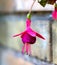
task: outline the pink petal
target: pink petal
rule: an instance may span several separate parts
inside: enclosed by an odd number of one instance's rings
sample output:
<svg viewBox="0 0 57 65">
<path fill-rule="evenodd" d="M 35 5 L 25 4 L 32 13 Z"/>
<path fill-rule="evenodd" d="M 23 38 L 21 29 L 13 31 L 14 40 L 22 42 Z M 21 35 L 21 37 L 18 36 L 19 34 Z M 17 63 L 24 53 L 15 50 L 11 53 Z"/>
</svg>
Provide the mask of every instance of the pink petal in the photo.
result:
<svg viewBox="0 0 57 65">
<path fill-rule="evenodd" d="M 55 11 L 57 10 L 53 11 L 52 15 L 53 19 L 57 19 L 57 11 Z"/>
<path fill-rule="evenodd" d="M 18 34 L 17 34 L 12 37 L 15 37 L 21 35 L 22 33 Z"/>
<path fill-rule="evenodd" d="M 38 36 L 40 38 L 45 39 L 43 36 L 36 32 L 30 28 L 27 29 L 28 34 L 30 34 L 32 36 Z"/>
<path fill-rule="evenodd" d="M 28 43 L 24 43 L 26 44 L 26 51 L 28 55 L 28 48 L 29 50 Z"/>
<path fill-rule="evenodd" d="M 30 43 L 25 43 L 26 45 L 26 50 L 27 54 L 31 55 L 31 47 Z"/>
<path fill-rule="evenodd" d="M 26 26 L 27 28 L 30 27 L 31 23 L 31 21 L 32 20 L 28 19 L 26 21 Z"/>
<path fill-rule="evenodd" d="M 31 44 L 29 44 L 28 48 L 29 46 L 29 55 L 31 55 Z"/>
<path fill-rule="evenodd" d="M 14 35 L 13 37 L 15 37 L 23 34 L 27 31 L 25 31 L 19 34 Z"/>
<path fill-rule="evenodd" d="M 31 35 L 32 36 L 36 36 L 36 33 L 30 28 L 28 28 L 27 31 L 27 33 Z"/>
<path fill-rule="evenodd" d="M 24 45 L 22 48 L 22 54 L 24 54 L 25 44 Z"/>
<path fill-rule="evenodd" d="M 45 40 L 45 38 L 43 36 L 36 32 L 36 37 L 37 35 L 40 39 L 41 38 Z"/>
</svg>

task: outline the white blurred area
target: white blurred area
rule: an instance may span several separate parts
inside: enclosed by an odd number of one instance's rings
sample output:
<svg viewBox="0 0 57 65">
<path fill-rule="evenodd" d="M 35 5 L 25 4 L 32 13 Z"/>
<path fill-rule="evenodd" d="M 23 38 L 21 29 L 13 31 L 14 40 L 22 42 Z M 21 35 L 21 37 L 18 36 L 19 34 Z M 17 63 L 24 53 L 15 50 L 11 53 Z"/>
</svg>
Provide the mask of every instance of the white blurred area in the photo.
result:
<svg viewBox="0 0 57 65">
<path fill-rule="evenodd" d="M 22 11 L 28 11 L 30 8 L 33 2 L 33 0 L 3 0 L 5 1 L 0 0 L 0 11 L 7 12 Z M 32 9 L 32 11 L 50 11 L 54 10 L 54 5 L 46 4 L 46 6 L 45 7 L 41 6 L 38 2 L 38 0 L 36 0 L 36 1 Z"/>
<path fill-rule="evenodd" d="M 29 10 L 33 2 L 33 0 L 15 0 L 16 6 L 16 10 L 19 11 L 21 10 L 22 12 L 22 10 L 25 11 Z M 39 4 L 37 0 L 36 1 L 32 9 L 34 11 L 52 11 L 54 9 L 54 5 L 46 4 L 46 6 L 44 7 Z"/>
</svg>

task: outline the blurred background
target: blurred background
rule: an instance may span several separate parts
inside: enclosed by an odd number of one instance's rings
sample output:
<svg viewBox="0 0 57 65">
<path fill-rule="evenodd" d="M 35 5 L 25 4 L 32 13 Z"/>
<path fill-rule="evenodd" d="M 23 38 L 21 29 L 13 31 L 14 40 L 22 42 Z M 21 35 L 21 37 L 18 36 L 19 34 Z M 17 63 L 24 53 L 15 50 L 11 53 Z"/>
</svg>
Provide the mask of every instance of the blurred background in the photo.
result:
<svg viewBox="0 0 57 65">
<path fill-rule="evenodd" d="M 25 23 L 26 23 L 26 16 L 30 8 L 33 1 L 33 0 L 0 0 L 0 53 L 1 55 L 0 56 L 1 56 L 1 59 L 0 59 L 1 60 L 0 63 L 1 65 L 8 65 L 7 63 L 9 63 L 9 65 L 14 65 L 15 64 L 15 65 L 21 65 L 21 64 L 18 64 L 19 61 L 19 59 L 21 63 L 23 62 L 26 62 L 23 59 L 26 58 L 27 59 L 27 61 L 26 61 L 28 64 L 26 64 L 26 65 L 34 65 L 34 63 L 33 63 L 35 61 L 35 63 L 38 63 L 39 62 L 39 64 L 37 64 L 37 65 L 44 65 L 45 64 L 45 65 L 50 65 L 48 64 L 49 62 L 54 64 L 57 64 L 57 28 L 56 27 L 57 26 L 57 21 L 52 19 L 52 15 L 51 14 L 52 14 L 52 12 L 54 10 L 54 5 L 49 5 L 48 3 L 45 7 L 42 7 L 37 1 L 35 3 L 32 9 L 32 17 L 31 20 L 32 20 L 32 24 L 31 24 L 32 29 L 33 29 L 44 36 L 46 40 L 42 40 L 42 39 L 37 38 L 37 40 L 35 44 L 31 45 L 32 46 L 32 50 L 31 50 L 32 51 L 32 56 L 30 57 L 29 56 L 25 55 L 24 56 L 21 54 L 21 49 L 22 49 L 23 44 L 21 40 L 20 37 L 13 38 L 13 35 L 19 33 L 25 30 L 25 26 L 26 26 Z M 45 62 L 45 63 L 41 64 L 42 62 L 41 60 L 43 60 L 43 62 Z M 29 58 L 29 62 L 27 62 Z M 33 58 L 35 59 L 32 61 Z M 13 64 L 10 64 L 11 63 L 13 62 Z M 22 59 L 22 57 L 25 57 Z M 14 61 L 13 59 L 15 59 Z M 16 61 L 16 59 L 18 60 Z M 47 64 L 45 64 L 46 62 Z M 22 64 L 25 65 L 25 64 Z M 19 58 L 19 57 L 21 57 Z M 5 59 L 7 59 L 5 60 Z M 21 61 L 22 60 L 22 62 Z M 38 61 L 36 62 L 36 61 Z M 20 58 L 21 58 L 21 59 Z M 37 59 L 37 60 L 36 59 Z M 8 61 L 7 61 L 8 60 Z M 13 60 L 13 61 L 12 61 Z M 31 60 L 31 61 L 30 60 Z M 12 61 L 12 62 L 11 62 Z M 16 62 L 15 62 L 16 61 Z M 40 61 L 40 62 L 39 62 Z M 15 62 L 15 63 L 14 63 Z M 16 63 L 16 64 L 15 63 Z M 35 64 L 36 65 L 36 64 Z M 52 65 L 52 64 L 51 65 Z"/>
</svg>

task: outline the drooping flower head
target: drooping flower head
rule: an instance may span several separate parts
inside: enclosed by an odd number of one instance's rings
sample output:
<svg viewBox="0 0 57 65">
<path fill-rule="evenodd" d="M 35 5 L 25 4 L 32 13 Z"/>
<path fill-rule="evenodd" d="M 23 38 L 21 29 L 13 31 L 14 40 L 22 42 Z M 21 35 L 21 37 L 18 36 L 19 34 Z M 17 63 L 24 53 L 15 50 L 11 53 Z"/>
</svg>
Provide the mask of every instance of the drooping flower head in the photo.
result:
<svg viewBox="0 0 57 65">
<path fill-rule="evenodd" d="M 22 53 L 24 53 L 24 47 L 26 49 L 27 55 L 30 51 L 30 55 L 31 54 L 30 50 L 31 51 L 30 47 L 32 43 L 33 45 L 36 41 L 36 36 L 42 39 L 45 39 L 42 35 L 36 32 L 32 29 L 31 28 L 31 18 L 30 20 L 31 16 L 30 12 L 27 16 L 26 23 L 26 28 L 24 32 L 22 32 L 19 34 L 14 35 L 13 37 L 19 36 L 20 35 L 23 43 L 24 45 L 22 49 Z"/>
<path fill-rule="evenodd" d="M 45 39 L 42 35 L 36 32 L 32 29 L 31 28 L 31 11 L 33 6 L 36 0 L 34 0 L 34 2 L 33 2 L 30 10 L 27 16 L 26 23 L 26 29 L 22 32 L 13 36 L 13 37 L 20 36 L 21 36 L 21 39 L 24 45 L 22 48 L 22 52 L 23 54 L 25 50 L 26 52 L 26 53 L 30 55 L 31 53 L 31 44 L 34 44 L 36 41 L 36 36 L 42 39 Z"/>
</svg>

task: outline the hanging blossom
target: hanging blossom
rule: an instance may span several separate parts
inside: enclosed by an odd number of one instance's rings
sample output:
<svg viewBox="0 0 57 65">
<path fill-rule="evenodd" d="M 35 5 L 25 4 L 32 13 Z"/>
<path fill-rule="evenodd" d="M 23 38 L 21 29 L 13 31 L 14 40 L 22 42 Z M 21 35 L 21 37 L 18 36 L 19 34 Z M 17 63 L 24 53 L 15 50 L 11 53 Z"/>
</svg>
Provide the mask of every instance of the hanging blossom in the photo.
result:
<svg viewBox="0 0 57 65">
<path fill-rule="evenodd" d="M 55 9 L 52 13 L 52 18 L 55 20 L 57 20 L 57 4 L 55 4 Z"/>
<path fill-rule="evenodd" d="M 21 36 L 22 41 L 24 45 L 22 48 L 22 52 L 24 55 L 24 51 L 25 52 L 30 55 L 31 53 L 31 44 L 34 44 L 36 41 L 36 36 L 40 38 L 45 40 L 45 38 L 43 36 L 36 32 L 32 29 L 31 29 L 30 25 L 31 26 L 30 14 L 28 14 L 26 21 L 26 28 L 24 32 L 22 32 L 19 34 L 14 35 L 13 37 L 20 36 Z"/>
</svg>

